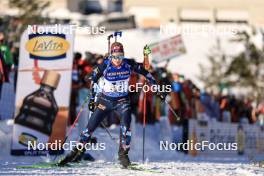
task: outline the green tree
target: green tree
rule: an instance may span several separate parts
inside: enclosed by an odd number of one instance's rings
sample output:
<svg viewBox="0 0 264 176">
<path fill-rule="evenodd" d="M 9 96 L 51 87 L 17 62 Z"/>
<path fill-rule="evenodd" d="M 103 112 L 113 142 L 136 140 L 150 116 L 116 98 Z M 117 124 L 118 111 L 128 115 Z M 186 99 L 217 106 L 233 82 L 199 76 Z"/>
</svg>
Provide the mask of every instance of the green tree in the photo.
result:
<svg viewBox="0 0 264 176">
<path fill-rule="evenodd" d="M 234 80 L 234 85 L 238 87 L 242 87 L 247 89 L 249 90 L 249 94 L 248 95 L 252 97 L 256 100 L 257 104 L 264 98 L 264 72 L 260 69 L 264 67 L 264 53 L 263 49 L 259 49 L 251 40 L 251 36 L 253 36 L 246 32 L 241 32 L 237 34 L 237 38 L 234 42 L 242 42 L 245 48 L 245 50 L 239 54 L 239 55 L 232 58 L 232 61 L 226 73 L 226 76 L 231 77 L 236 77 L 236 80 Z"/>
<path fill-rule="evenodd" d="M 220 88 L 227 87 L 231 89 L 234 88 L 242 88 L 248 92 L 247 96 L 254 98 L 258 105 L 264 98 L 264 71 L 260 69 L 264 67 L 264 49 L 259 49 L 251 40 L 254 35 L 254 29 L 252 34 L 245 32 L 239 32 L 235 38 L 230 41 L 240 44 L 242 43 L 245 49 L 240 53 L 236 56 L 228 57 L 221 51 L 220 43 L 219 40 L 217 46 L 213 49 L 208 57 L 210 65 L 211 66 L 207 67 L 200 65 L 200 69 L 201 73 L 199 79 L 205 84 L 205 88 L 213 88 L 217 87 Z"/>
<path fill-rule="evenodd" d="M 8 33 L 13 35 L 11 37 L 14 42 L 18 42 L 20 38 L 21 33 L 26 29 L 28 25 L 37 24 L 42 24 L 45 22 L 45 18 L 42 17 L 42 13 L 48 6 L 49 8 L 50 2 L 47 0 L 9 0 L 9 5 L 11 8 L 15 8 L 19 10 L 19 13 L 17 19 L 16 19 L 20 25 L 18 26 L 9 26 L 8 29 Z"/>
<path fill-rule="evenodd" d="M 220 40 L 218 38 L 216 44 L 211 50 L 211 52 L 208 56 L 209 61 L 209 65 L 207 66 L 203 64 L 199 64 L 200 70 L 200 74 L 198 78 L 204 83 L 204 88 L 207 90 L 214 90 L 219 89 L 217 90 L 222 91 L 223 88 L 227 86 L 228 82 L 226 76 L 227 61 L 227 57 L 223 52 L 221 46 Z"/>
</svg>

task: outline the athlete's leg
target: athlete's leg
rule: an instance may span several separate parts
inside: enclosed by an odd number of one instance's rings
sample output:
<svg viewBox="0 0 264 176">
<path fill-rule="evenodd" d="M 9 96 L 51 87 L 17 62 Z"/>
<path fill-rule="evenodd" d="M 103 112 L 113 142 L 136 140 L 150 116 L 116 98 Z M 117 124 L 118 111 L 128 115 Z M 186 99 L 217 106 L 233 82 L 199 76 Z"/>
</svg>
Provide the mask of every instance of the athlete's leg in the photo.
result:
<svg viewBox="0 0 264 176">
<path fill-rule="evenodd" d="M 128 100 L 124 101 L 123 101 L 121 105 L 117 108 L 120 115 L 120 122 L 121 140 L 121 145 L 124 149 L 128 149 L 130 148 L 131 134 L 130 123 L 131 125 L 131 110 L 130 105 Z"/>
<path fill-rule="evenodd" d="M 81 143 L 85 143 L 89 141 L 92 134 L 95 130 L 100 124 L 104 119 L 105 118 L 107 113 L 109 113 L 112 109 L 112 105 L 111 101 L 103 98 L 98 98 L 97 105 L 97 107 L 95 111 L 91 116 L 88 122 L 86 129 L 81 133 L 80 137 L 80 141 Z"/>
<path fill-rule="evenodd" d="M 130 148 L 131 136 L 131 131 L 130 127 L 131 119 L 131 112 L 130 103 L 128 99 L 124 99 L 126 100 L 122 100 L 117 104 L 116 109 L 120 116 L 120 144 L 118 153 L 120 162 L 124 167 L 128 167 L 130 165 L 130 161 L 128 156 L 128 152 Z"/>
<path fill-rule="evenodd" d="M 86 129 L 82 132 L 81 133 L 80 137 L 80 141 L 73 149 L 68 155 L 58 162 L 59 163 L 57 164 L 62 166 L 70 162 L 75 162 L 80 160 L 85 152 L 85 144 L 91 141 L 91 136 L 94 131 L 99 125 L 106 115 L 112 108 L 112 103 L 109 101 L 104 99 L 98 98 L 97 104 L 98 104 L 96 109 L 94 113 L 92 115 L 89 121 Z"/>
</svg>

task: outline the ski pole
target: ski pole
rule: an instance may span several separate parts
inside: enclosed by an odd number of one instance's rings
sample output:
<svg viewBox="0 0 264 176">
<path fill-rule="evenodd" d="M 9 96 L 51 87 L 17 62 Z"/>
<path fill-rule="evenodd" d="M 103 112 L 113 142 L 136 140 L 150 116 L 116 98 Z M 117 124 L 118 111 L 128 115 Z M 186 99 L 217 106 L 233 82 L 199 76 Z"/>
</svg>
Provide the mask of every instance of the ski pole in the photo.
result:
<svg viewBox="0 0 264 176">
<path fill-rule="evenodd" d="M 167 101 L 165 98 L 164 101 L 168 106 L 171 112 L 172 112 L 178 122 L 180 119 L 182 118 L 176 114 L 176 113 L 171 106 Z"/>
<path fill-rule="evenodd" d="M 113 39 L 113 34 L 112 34 L 107 37 L 108 43 L 108 55 L 110 55 L 111 51 L 110 52 L 111 39 L 112 37 Z"/>
<path fill-rule="evenodd" d="M 146 120 L 146 92 L 144 92 L 143 99 L 143 156 L 142 160 L 143 158 L 143 164 L 145 160 L 145 134 Z"/>
<path fill-rule="evenodd" d="M 143 99 L 143 149 L 142 154 L 143 152 L 142 160 L 143 158 L 143 164 L 145 160 L 145 135 L 146 119 L 146 97 L 147 95 L 145 91 L 142 92 L 144 92 Z M 149 62 L 149 58 L 148 56 L 151 52 L 150 48 L 146 45 L 145 44 L 143 51 L 144 59 L 143 64 L 145 69 L 148 70 L 149 70 L 150 66 Z M 144 84 L 145 85 L 146 85 L 146 81 L 147 81 L 145 77 Z"/>
<path fill-rule="evenodd" d="M 71 126 L 70 129 L 64 139 L 62 143 L 62 145 L 66 142 L 73 129 L 78 121 L 79 118 L 81 113 L 83 110 L 85 105 L 88 101 L 90 97 L 89 94 L 84 101 L 76 117 L 74 122 Z M 56 160 L 58 155 L 55 155 L 54 160 L 53 158 L 53 162 Z"/>
<path fill-rule="evenodd" d="M 102 120 L 101 124 L 106 131 L 109 136 L 112 140 L 116 142 L 117 138 L 114 138 L 106 126 L 103 122 Z M 118 143 L 118 142 L 117 141 L 117 143 Z"/>
<path fill-rule="evenodd" d="M 117 36 L 122 37 L 122 31 L 116 31 L 115 33 L 114 31 L 115 41 L 116 43 L 117 41 Z"/>
</svg>

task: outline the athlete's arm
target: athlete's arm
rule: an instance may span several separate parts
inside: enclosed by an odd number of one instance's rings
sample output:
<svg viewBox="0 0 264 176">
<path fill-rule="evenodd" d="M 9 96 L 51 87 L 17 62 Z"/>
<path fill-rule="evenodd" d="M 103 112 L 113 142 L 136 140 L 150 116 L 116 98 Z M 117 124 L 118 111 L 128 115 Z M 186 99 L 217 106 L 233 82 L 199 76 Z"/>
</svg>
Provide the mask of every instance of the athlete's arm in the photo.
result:
<svg viewBox="0 0 264 176">
<path fill-rule="evenodd" d="M 93 71 L 91 76 L 91 80 L 95 83 L 97 83 L 97 82 L 101 76 L 102 76 L 105 69 L 107 65 L 106 61 L 103 62 L 103 63 L 96 66 Z"/>
<path fill-rule="evenodd" d="M 101 76 L 102 78 L 103 74 L 103 73 L 107 66 L 107 64 L 108 60 L 106 60 L 101 64 L 97 65 L 94 69 L 90 77 L 88 78 L 91 79 L 90 89 L 91 89 L 92 94 L 92 98 L 96 97 L 95 96 L 94 83 L 97 83 Z"/>
<path fill-rule="evenodd" d="M 157 83 L 153 76 L 144 68 L 142 63 L 138 63 L 133 60 L 127 60 L 133 71 L 142 75 L 146 78 L 151 85 L 157 85 Z"/>
<path fill-rule="evenodd" d="M 135 62 L 134 60 L 128 60 L 128 61 L 131 66 L 132 70 L 146 77 L 146 78 L 151 85 L 158 85 L 156 81 L 152 75 L 143 67 L 143 64 Z M 166 94 L 167 93 L 163 92 L 156 91 L 156 95 L 157 95 L 163 100 L 165 100 L 166 96 Z"/>
</svg>

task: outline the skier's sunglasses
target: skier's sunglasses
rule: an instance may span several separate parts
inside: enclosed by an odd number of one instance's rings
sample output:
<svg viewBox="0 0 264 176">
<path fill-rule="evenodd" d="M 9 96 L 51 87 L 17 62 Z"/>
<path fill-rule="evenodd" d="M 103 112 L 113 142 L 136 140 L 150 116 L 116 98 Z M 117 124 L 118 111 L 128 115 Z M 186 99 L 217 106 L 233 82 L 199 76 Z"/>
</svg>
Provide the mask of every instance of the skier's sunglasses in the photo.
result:
<svg viewBox="0 0 264 176">
<path fill-rule="evenodd" d="M 114 55 L 110 56 L 114 59 L 116 59 L 120 60 L 124 59 L 124 56 L 121 55 L 117 56 L 112 56 Z"/>
</svg>

